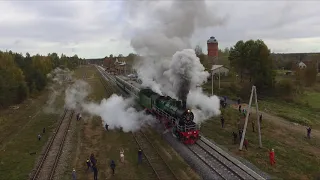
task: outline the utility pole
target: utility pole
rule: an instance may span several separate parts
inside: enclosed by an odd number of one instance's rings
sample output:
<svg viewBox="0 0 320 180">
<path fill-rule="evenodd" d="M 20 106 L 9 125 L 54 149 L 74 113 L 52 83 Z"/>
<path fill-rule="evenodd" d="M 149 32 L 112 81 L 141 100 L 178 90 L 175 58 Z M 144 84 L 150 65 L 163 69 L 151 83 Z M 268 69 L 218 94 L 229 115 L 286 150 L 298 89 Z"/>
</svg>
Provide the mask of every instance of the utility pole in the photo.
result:
<svg viewBox="0 0 320 180">
<path fill-rule="evenodd" d="M 261 127 L 259 117 L 259 110 L 258 106 L 257 93 L 255 85 L 254 87 L 255 97 L 256 111 L 257 120 L 258 128 L 259 143 L 259 147 L 262 148 L 261 133 L 261 129 L 260 129 Z"/>
<path fill-rule="evenodd" d="M 254 86 L 252 86 L 251 94 L 248 107 L 247 106 L 247 111 L 244 127 L 242 135 L 240 144 L 239 148 L 240 152 L 242 149 L 245 136 L 247 126 L 248 122 L 249 115 L 251 111 L 251 107 L 253 95 L 255 93 L 256 112 L 257 118 L 258 129 L 259 137 L 259 144 L 260 148 L 262 147 L 261 136 L 260 124 L 258 110 L 257 95 L 256 91 L 256 87 Z"/>
<path fill-rule="evenodd" d="M 211 69 L 211 75 L 212 87 L 212 97 L 213 95 L 213 71 Z"/>
<path fill-rule="evenodd" d="M 221 66 L 219 69 L 219 91 L 220 89 L 220 70 Z"/>
</svg>

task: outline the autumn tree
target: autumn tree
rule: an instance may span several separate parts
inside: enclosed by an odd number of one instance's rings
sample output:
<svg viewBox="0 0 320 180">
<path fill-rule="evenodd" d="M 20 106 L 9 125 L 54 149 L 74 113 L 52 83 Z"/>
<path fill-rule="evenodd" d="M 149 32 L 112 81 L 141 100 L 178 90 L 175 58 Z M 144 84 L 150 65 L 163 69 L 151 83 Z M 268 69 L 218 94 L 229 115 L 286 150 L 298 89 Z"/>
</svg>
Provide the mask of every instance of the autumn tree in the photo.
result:
<svg viewBox="0 0 320 180">
<path fill-rule="evenodd" d="M 72 57 L 68 57 L 63 54 L 61 59 L 56 53 L 48 54 L 47 56 L 39 55 L 39 54 L 32 56 L 28 53 L 24 56 L 20 53 L 13 53 L 12 51 L 4 52 L 0 52 L 0 108 L 10 106 L 10 105 L 22 102 L 30 94 L 34 94 L 44 89 L 48 82 L 47 74 L 57 67 L 63 66 L 70 68 L 74 68 L 78 65 L 80 60 L 76 54 Z"/>
<path fill-rule="evenodd" d="M 268 48 L 262 40 L 250 40 L 245 42 L 241 40 L 236 43 L 231 49 L 230 47 L 230 53 L 228 58 L 230 62 L 230 65 L 240 76 L 242 82 L 246 76 L 251 83 L 261 90 L 267 90 L 274 87 L 274 80 L 275 74 L 273 70 L 273 66 L 272 61 L 270 54 L 270 50 Z"/>
<path fill-rule="evenodd" d="M 0 107 L 5 107 L 12 104 L 21 102 L 27 95 L 28 93 L 26 83 L 24 82 L 24 78 L 23 73 L 20 68 L 18 68 L 14 61 L 12 53 L 4 52 L 6 53 L 0 52 Z"/>
</svg>

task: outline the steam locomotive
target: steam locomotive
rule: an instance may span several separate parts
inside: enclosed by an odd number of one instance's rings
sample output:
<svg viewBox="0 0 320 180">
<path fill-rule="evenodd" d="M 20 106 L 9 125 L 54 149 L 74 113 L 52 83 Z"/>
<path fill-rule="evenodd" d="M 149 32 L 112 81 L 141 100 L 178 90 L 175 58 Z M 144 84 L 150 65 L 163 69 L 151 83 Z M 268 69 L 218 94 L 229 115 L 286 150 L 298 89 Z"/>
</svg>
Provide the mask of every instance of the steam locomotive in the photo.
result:
<svg viewBox="0 0 320 180">
<path fill-rule="evenodd" d="M 177 139 L 185 144 L 194 144 L 200 137 L 200 131 L 198 125 L 194 121 L 194 115 L 190 109 L 186 108 L 186 102 L 177 100 L 167 96 L 162 96 L 154 92 L 148 88 L 139 89 L 126 81 L 118 77 L 115 78 L 115 79 L 118 86 L 125 91 L 135 96 L 139 104 L 149 113 L 155 116 L 160 122 L 164 124 L 166 129 L 171 129 L 172 133 Z"/>
</svg>

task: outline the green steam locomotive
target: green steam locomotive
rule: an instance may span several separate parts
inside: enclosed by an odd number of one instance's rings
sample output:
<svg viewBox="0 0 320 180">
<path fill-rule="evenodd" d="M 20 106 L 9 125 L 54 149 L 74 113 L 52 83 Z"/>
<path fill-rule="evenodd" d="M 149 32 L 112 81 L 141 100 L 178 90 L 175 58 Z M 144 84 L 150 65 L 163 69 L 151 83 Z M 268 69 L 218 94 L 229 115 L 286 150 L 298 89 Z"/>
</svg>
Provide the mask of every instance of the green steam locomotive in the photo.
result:
<svg viewBox="0 0 320 180">
<path fill-rule="evenodd" d="M 139 89 L 126 81 L 116 76 L 116 82 L 119 87 L 128 93 L 135 96 L 137 98 L 137 102 L 149 113 L 155 116 L 159 121 L 165 125 L 165 128 L 171 130 L 174 136 L 185 144 L 194 144 L 200 137 L 200 132 L 199 128 L 194 121 L 194 115 L 190 109 L 186 108 L 186 102 L 177 100 L 167 96 L 162 96 L 154 92 L 148 88 Z"/>
</svg>

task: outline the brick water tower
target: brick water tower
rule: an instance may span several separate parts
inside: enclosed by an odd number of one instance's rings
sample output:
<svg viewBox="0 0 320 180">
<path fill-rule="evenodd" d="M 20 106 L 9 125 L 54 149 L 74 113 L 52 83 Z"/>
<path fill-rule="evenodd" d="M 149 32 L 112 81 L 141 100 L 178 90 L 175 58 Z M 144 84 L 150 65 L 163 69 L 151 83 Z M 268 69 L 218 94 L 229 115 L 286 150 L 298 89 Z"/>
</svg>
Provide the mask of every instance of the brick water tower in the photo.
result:
<svg viewBox="0 0 320 180">
<path fill-rule="evenodd" d="M 216 37 L 211 36 L 209 40 L 207 40 L 207 41 L 208 57 L 212 63 L 212 65 L 214 65 L 218 63 L 218 41 L 214 38 Z"/>
</svg>

